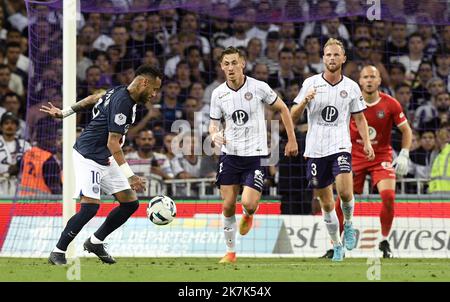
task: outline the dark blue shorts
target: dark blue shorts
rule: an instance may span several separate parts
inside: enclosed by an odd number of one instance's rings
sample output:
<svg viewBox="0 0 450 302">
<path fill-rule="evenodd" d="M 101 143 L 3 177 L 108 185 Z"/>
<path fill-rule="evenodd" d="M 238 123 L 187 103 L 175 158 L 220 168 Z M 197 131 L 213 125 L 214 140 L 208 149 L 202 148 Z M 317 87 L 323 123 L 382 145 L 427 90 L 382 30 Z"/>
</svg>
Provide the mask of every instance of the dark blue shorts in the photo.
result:
<svg viewBox="0 0 450 302">
<path fill-rule="evenodd" d="M 310 187 L 315 188 L 324 188 L 328 186 L 334 182 L 337 175 L 343 173 L 347 173 L 352 171 L 352 158 L 350 153 L 344 152 L 334 154 L 321 158 L 309 158 L 307 161 L 307 178 L 309 182 Z"/>
<path fill-rule="evenodd" d="M 224 154 L 220 156 L 217 174 L 216 184 L 219 188 L 222 185 L 241 185 L 250 187 L 262 193 L 266 172 L 266 167 L 261 165 L 262 156 L 251 156 L 247 157 Z"/>
</svg>

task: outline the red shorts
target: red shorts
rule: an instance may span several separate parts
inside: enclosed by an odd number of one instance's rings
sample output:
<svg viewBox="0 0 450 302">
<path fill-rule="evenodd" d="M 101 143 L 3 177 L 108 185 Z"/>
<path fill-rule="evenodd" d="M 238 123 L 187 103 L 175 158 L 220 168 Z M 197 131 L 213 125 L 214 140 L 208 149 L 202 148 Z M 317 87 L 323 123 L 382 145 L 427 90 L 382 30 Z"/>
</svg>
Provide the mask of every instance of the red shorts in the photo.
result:
<svg viewBox="0 0 450 302">
<path fill-rule="evenodd" d="M 374 161 L 368 161 L 365 159 L 357 159 L 353 158 L 352 164 L 354 187 L 354 192 L 357 194 L 361 194 L 363 190 L 364 183 L 366 175 L 370 174 L 372 182 L 372 186 L 375 186 L 380 180 L 387 179 L 396 179 L 395 169 L 392 166 L 392 157 L 382 157 L 378 158 L 376 157 Z"/>
</svg>

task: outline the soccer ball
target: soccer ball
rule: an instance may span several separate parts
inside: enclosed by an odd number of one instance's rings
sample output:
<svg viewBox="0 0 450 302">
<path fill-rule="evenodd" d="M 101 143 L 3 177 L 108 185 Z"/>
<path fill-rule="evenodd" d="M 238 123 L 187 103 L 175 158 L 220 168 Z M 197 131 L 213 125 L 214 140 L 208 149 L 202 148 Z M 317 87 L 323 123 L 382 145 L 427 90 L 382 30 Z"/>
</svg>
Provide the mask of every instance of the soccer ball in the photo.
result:
<svg viewBox="0 0 450 302">
<path fill-rule="evenodd" d="M 159 195 L 150 200 L 147 209 L 147 216 L 151 222 L 157 225 L 164 225 L 168 224 L 173 221 L 173 220 L 176 215 L 176 205 L 174 201 L 170 197 L 163 195 Z"/>
</svg>

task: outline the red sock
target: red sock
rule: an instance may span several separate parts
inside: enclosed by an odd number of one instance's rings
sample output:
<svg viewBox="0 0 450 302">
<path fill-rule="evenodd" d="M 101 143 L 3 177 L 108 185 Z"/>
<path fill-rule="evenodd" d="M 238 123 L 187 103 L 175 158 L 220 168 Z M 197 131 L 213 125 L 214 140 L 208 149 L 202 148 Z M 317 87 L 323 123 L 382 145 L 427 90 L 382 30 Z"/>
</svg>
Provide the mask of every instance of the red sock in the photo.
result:
<svg viewBox="0 0 450 302">
<path fill-rule="evenodd" d="M 343 222 L 344 218 L 342 209 L 341 208 L 340 202 L 340 198 L 341 197 L 337 196 L 335 204 L 335 209 L 339 222 L 339 228 L 341 236 L 343 232 Z"/>
<path fill-rule="evenodd" d="M 386 237 L 389 235 L 394 217 L 394 209 L 395 191 L 393 190 L 384 190 L 379 193 L 381 194 L 380 195 L 382 200 L 382 208 L 380 214 L 380 218 L 382 233 L 383 236 Z"/>
</svg>

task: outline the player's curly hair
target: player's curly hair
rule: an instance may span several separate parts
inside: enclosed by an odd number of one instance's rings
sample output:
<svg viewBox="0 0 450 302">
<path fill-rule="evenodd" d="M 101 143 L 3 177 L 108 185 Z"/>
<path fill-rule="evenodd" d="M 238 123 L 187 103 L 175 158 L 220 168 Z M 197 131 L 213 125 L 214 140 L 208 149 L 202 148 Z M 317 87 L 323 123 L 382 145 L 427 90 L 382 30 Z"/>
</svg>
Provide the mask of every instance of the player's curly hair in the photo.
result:
<svg viewBox="0 0 450 302">
<path fill-rule="evenodd" d="M 135 75 L 136 77 L 140 75 L 148 76 L 154 78 L 158 78 L 163 79 L 163 74 L 156 68 L 152 66 L 148 65 L 142 65 L 138 67 L 135 73 Z"/>
</svg>

